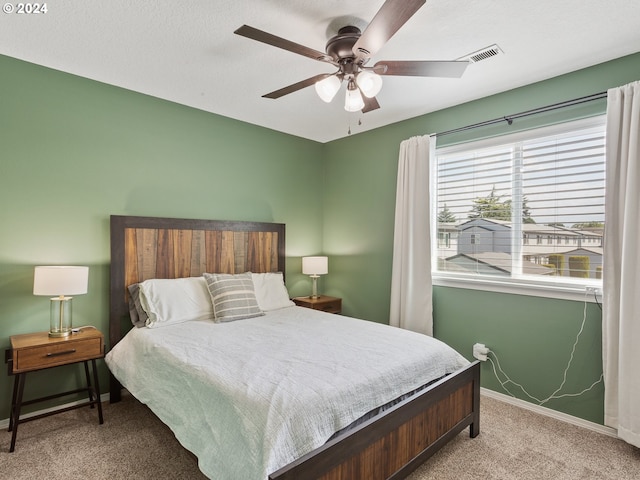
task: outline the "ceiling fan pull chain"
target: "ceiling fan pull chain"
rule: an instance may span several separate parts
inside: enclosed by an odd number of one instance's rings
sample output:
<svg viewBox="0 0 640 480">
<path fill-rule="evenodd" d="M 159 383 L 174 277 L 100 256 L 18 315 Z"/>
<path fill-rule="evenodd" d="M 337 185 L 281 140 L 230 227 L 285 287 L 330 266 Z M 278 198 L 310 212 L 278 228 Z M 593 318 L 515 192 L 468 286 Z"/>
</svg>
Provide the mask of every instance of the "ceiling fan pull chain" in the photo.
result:
<svg viewBox="0 0 640 480">
<path fill-rule="evenodd" d="M 349 118 L 348 131 L 348 135 L 351 135 L 351 121 L 352 117 L 350 114 Z M 362 125 L 362 117 L 360 117 L 359 116 L 357 125 L 360 126 Z"/>
</svg>

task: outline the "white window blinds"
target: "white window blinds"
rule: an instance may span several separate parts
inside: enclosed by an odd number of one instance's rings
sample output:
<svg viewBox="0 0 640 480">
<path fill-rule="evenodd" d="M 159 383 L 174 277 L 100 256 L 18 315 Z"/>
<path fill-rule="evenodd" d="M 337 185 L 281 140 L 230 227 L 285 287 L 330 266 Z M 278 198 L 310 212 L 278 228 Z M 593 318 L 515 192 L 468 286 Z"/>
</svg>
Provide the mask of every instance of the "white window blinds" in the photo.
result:
<svg viewBox="0 0 640 480">
<path fill-rule="evenodd" d="M 436 231 L 439 239 L 448 238 L 447 242 L 435 242 L 434 274 L 441 273 L 463 277 L 486 276 L 550 283 L 588 283 L 600 280 L 602 269 L 604 218 L 604 121 L 600 119 L 555 126 L 496 139 L 474 142 L 438 150 L 435 185 L 435 203 L 437 207 Z"/>
</svg>

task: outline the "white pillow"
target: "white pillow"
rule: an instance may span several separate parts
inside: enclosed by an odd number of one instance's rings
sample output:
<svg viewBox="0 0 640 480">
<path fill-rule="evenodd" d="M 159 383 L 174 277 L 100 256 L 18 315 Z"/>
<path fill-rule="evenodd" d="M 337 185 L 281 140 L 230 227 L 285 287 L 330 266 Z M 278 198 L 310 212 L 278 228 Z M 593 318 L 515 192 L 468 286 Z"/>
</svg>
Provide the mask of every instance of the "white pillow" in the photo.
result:
<svg viewBox="0 0 640 480">
<path fill-rule="evenodd" d="M 275 273 L 252 273 L 252 277 L 253 281 L 256 298 L 259 306 L 262 311 L 267 311 L 279 309 L 296 305 L 290 300 L 288 292 L 284 283 L 282 272 Z"/>
<path fill-rule="evenodd" d="M 140 302 L 143 308 L 150 318 L 146 321 L 146 326 L 151 328 L 194 320 L 213 319 L 213 308 L 205 280 L 201 277 L 188 277 L 190 278 L 166 279 L 156 279 L 146 280 L 140 284 Z"/>
</svg>

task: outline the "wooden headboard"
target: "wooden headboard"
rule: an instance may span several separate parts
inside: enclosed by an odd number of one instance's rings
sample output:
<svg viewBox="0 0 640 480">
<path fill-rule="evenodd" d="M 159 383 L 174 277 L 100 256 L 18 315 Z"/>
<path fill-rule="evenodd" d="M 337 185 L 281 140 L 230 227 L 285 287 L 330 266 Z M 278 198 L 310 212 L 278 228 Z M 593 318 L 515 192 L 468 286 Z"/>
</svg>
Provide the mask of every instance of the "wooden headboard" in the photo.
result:
<svg viewBox="0 0 640 480">
<path fill-rule="evenodd" d="M 276 223 L 182 219 L 150 217 L 114 216 L 110 220 L 111 249 L 109 341 L 111 349 L 122 337 L 124 332 L 130 329 L 127 286 L 151 278 L 175 278 L 199 276 L 204 272 L 217 273 L 241 273 L 247 271 L 258 273 L 285 271 L 285 225 Z"/>
</svg>

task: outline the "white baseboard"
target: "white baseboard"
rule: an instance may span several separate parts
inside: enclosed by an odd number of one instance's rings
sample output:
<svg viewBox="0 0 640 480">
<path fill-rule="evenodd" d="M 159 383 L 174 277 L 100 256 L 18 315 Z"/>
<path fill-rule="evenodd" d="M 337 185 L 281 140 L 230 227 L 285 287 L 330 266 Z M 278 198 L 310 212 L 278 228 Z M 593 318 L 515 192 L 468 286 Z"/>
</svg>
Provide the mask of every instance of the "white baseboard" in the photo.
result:
<svg viewBox="0 0 640 480">
<path fill-rule="evenodd" d="M 618 438 L 616 429 L 589 421 L 545 407 L 528 402 L 514 397 L 481 387 L 481 394 L 494 399 L 543 415 L 574 425 L 599 433 Z"/>
<path fill-rule="evenodd" d="M 21 419 L 26 419 L 38 415 L 48 413 L 57 409 L 69 407 L 77 405 L 83 403 L 87 401 L 87 399 L 80 400 L 68 403 L 58 406 L 44 409 L 21 415 Z M 8 418 L 0 420 L 0 429 L 7 429 L 9 425 L 9 419 Z M 109 401 L 109 393 L 103 393 L 100 398 L 101 402 Z"/>
</svg>

